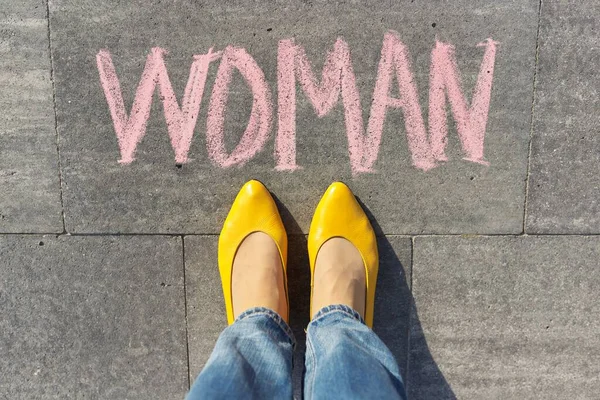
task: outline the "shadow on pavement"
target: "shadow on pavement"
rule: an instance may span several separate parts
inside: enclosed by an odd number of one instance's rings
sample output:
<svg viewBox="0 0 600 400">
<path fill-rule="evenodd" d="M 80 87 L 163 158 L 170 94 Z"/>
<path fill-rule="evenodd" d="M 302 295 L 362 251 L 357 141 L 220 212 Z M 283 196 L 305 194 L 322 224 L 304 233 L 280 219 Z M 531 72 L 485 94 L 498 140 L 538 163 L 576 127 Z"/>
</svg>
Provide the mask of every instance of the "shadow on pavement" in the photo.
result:
<svg viewBox="0 0 600 400">
<path fill-rule="evenodd" d="M 386 237 L 379 234 L 381 230 L 368 208 L 358 199 L 367 213 L 378 235 L 378 244 L 380 256 L 380 265 L 376 298 L 374 330 L 390 349 L 399 363 L 405 383 L 408 387 L 410 399 L 436 400 L 441 399 L 457 399 L 432 357 L 426 342 L 409 285 L 410 277 L 406 273 L 411 271 L 399 259 L 397 252 L 404 249 L 408 254 L 404 257 L 405 263 L 410 263 L 410 246 L 407 242 L 407 238 L 392 238 L 392 242 Z M 310 276 L 306 235 L 289 235 L 288 262 L 288 286 L 290 302 L 290 324 L 297 341 L 294 357 L 293 382 L 295 399 L 302 399 L 302 383 L 304 371 L 305 334 L 304 330 L 309 322 Z M 302 231 L 287 208 L 273 194 L 288 233 Z M 409 358 L 408 350 L 409 328 L 412 333 L 411 341 L 412 357 L 410 362 L 411 378 L 419 380 L 418 385 L 422 394 L 410 389 L 411 382 L 407 382 L 408 378 Z"/>
<path fill-rule="evenodd" d="M 310 274 L 307 250 L 307 243 L 306 236 L 300 234 L 288 235 L 288 267 L 287 271 L 288 283 L 288 288 L 290 303 L 290 324 L 297 342 L 294 354 L 293 365 L 293 375 L 294 399 L 302 399 L 302 386 L 304 371 L 304 354 L 306 349 L 305 344 L 306 337 L 304 331 L 310 319 Z M 288 232 L 299 232 L 301 229 L 285 205 L 279 201 L 275 194 L 271 193 L 276 202 L 285 225 Z"/>
<path fill-rule="evenodd" d="M 369 209 L 359 198 L 358 200 L 369 218 L 378 237 L 378 245 L 380 261 L 376 295 L 375 310 L 374 330 L 390 349 L 398 361 L 400 366 L 410 400 L 457 400 L 455 395 L 433 358 L 428 346 L 418 315 L 417 307 L 409 284 L 411 277 L 406 274 L 411 273 L 413 265 L 407 270 L 398 257 L 398 247 L 396 243 L 391 243 L 389 238 L 383 235 L 381 227 Z M 413 263 L 409 260 L 404 262 Z"/>
</svg>

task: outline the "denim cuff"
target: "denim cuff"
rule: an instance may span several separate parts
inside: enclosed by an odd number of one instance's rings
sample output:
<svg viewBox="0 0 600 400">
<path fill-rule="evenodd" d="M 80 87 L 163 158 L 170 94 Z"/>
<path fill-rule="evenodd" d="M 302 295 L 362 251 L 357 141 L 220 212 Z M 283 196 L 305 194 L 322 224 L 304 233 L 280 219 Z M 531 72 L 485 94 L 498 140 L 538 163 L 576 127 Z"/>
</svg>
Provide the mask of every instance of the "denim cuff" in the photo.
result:
<svg viewBox="0 0 600 400">
<path fill-rule="evenodd" d="M 363 324 L 366 325 L 365 321 L 358 312 L 349 306 L 342 304 L 335 304 L 326 306 L 319 310 L 315 316 L 310 323 L 316 322 L 323 319 L 328 315 L 336 313 L 339 314 L 343 314 L 354 319 Z"/>
<path fill-rule="evenodd" d="M 271 309 L 264 307 L 254 307 L 248 309 L 243 312 L 235 319 L 234 323 L 241 320 L 250 318 L 255 317 L 264 317 L 272 321 L 289 340 L 289 341 L 295 349 L 296 342 L 295 338 L 291 329 L 284 319 L 277 313 Z"/>
</svg>

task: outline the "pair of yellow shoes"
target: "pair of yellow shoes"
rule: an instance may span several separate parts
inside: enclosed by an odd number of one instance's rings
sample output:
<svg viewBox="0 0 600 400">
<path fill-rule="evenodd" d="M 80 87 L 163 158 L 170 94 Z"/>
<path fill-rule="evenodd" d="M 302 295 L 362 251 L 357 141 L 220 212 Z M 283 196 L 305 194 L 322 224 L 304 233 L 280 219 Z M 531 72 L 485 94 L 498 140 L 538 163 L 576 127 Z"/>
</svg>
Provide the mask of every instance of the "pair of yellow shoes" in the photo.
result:
<svg viewBox="0 0 600 400">
<path fill-rule="evenodd" d="M 341 182 L 331 184 L 321 199 L 315 211 L 309 231 L 308 246 L 311 274 L 311 291 L 314 286 L 315 263 L 319 249 L 329 238 L 340 237 L 346 239 L 356 247 L 361 255 L 365 267 L 366 287 L 366 299 L 364 320 L 368 326 L 372 328 L 375 291 L 379 261 L 375 234 L 366 215 L 349 188 Z M 287 267 L 287 235 L 276 205 L 267 188 L 260 181 L 253 180 L 246 183 L 238 194 L 226 219 L 219 238 L 218 259 L 227 315 L 228 324 L 234 323 L 234 317 L 231 287 L 233 263 L 238 247 L 247 236 L 255 232 L 262 232 L 270 236 L 277 245 L 281 258 L 285 278 Z M 285 289 L 287 295 L 287 278 L 284 279 Z M 312 316 L 312 292 L 310 316 Z M 287 303 L 289 309 L 289 298 Z"/>
</svg>

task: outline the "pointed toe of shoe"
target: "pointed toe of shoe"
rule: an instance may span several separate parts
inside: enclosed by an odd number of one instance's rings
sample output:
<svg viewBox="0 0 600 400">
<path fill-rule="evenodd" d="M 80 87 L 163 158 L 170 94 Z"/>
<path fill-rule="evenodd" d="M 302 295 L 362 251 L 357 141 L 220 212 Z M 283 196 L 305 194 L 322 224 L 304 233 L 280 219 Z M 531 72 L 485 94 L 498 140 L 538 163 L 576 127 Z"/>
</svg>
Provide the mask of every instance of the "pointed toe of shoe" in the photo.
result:
<svg viewBox="0 0 600 400">
<path fill-rule="evenodd" d="M 327 240 L 336 237 L 341 237 L 351 242 L 358 250 L 362 257 L 365 268 L 367 288 L 367 293 L 364 319 L 368 326 L 372 326 L 373 321 L 374 299 L 379 260 L 375 233 L 367 216 L 351 190 L 348 186 L 341 182 L 334 182 L 327 188 L 316 209 L 311 223 L 308 240 L 308 245 L 311 274 L 311 287 L 313 283 L 315 263 L 319 249 Z"/>
<path fill-rule="evenodd" d="M 287 235 L 275 202 L 267 188 L 260 181 L 252 180 L 243 185 L 238 194 L 224 223 L 219 237 L 218 252 L 218 261 L 224 295 L 228 324 L 233 323 L 234 319 L 233 305 L 231 289 L 231 283 L 234 258 L 238 248 L 244 239 L 253 232 L 264 232 L 273 239 L 278 248 L 281 258 L 285 276 L 287 261 Z"/>
</svg>

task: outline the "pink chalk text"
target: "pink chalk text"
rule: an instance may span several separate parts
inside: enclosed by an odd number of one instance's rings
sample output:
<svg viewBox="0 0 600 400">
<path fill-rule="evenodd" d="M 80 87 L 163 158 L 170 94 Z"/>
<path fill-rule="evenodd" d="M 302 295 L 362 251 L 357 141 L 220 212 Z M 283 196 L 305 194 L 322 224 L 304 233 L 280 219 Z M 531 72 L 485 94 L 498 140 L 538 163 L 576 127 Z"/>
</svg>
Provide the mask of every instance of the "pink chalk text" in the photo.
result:
<svg viewBox="0 0 600 400">
<path fill-rule="evenodd" d="M 425 124 L 409 52 L 396 32 L 389 31 L 384 36 L 366 129 L 349 46 L 339 37 L 325 57 L 325 63 L 318 79 L 302 45 L 289 38 L 279 41 L 277 60 L 277 126 L 274 153 L 276 170 L 291 171 L 300 168 L 296 160 L 296 91 L 300 88 L 319 117 L 325 117 L 340 101 L 344 111 L 349 161 L 353 174 L 375 171 L 386 115 L 392 109 L 400 109 L 403 115 L 408 146 L 414 167 L 427 171 L 448 160 L 446 154 L 448 131 L 446 111 L 448 102 L 465 160 L 485 165 L 484 142 L 491 98 L 497 43 L 490 38 L 478 45 L 484 48 L 483 58 L 470 104 L 462 88 L 454 47 L 437 40 L 431 53 L 429 88 L 428 129 Z M 208 107 L 206 126 L 206 146 L 209 157 L 214 164 L 223 168 L 245 164 L 264 148 L 272 130 L 274 108 L 272 95 L 263 72 L 252 56 L 244 48 L 228 46 L 221 52 L 213 52 L 212 47 L 206 54 L 194 55 L 185 91 L 180 104 L 175 95 L 164 60 L 166 50 L 153 48 L 147 58 L 130 112 L 126 112 L 119 80 L 109 50 L 100 50 L 96 57 L 100 80 L 110 111 L 121 155 L 120 163 L 129 164 L 134 160 L 136 147 L 144 136 L 154 94 L 157 87 L 163 106 L 168 132 L 177 163 L 186 163 L 200 107 L 211 62 L 220 60 Z M 239 142 L 229 155 L 226 150 L 224 124 L 230 85 L 236 69 L 248 85 L 253 97 L 251 113 L 245 130 Z M 399 98 L 389 96 L 394 83 L 398 88 Z"/>
</svg>

